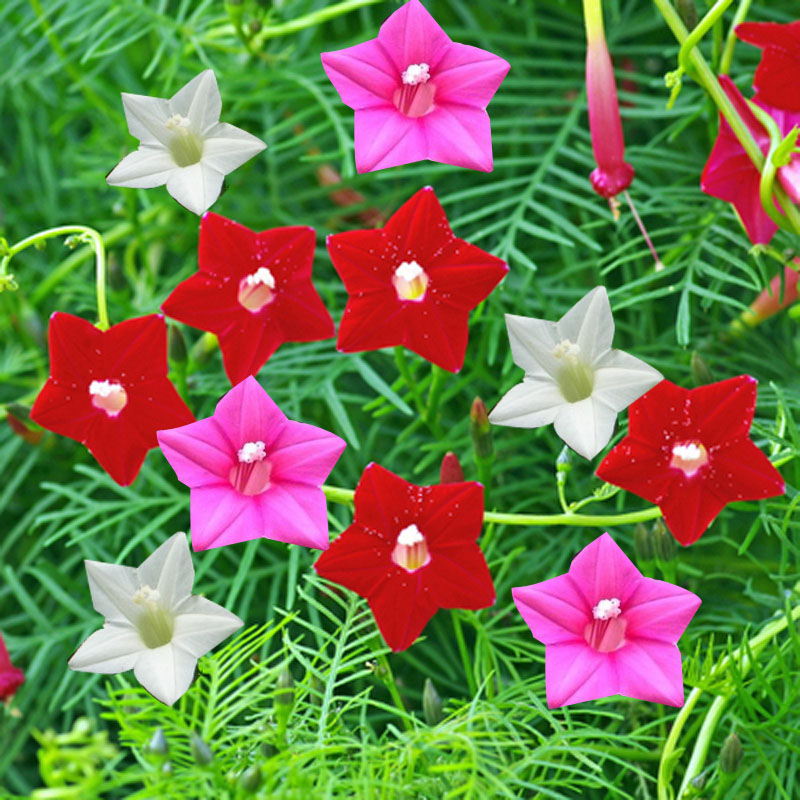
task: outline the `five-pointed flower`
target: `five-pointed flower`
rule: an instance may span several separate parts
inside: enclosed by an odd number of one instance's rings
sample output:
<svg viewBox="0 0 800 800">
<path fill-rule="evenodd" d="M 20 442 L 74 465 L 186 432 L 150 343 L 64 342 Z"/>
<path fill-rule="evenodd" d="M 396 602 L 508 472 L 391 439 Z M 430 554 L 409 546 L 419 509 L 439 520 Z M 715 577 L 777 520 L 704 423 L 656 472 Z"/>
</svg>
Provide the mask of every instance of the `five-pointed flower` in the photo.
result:
<svg viewBox="0 0 800 800">
<path fill-rule="evenodd" d="M 343 102 L 355 111 L 355 153 L 357 170 L 362 172 L 391 167 L 425 159 L 490 172 L 493 165 L 490 120 L 485 110 L 511 66 L 504 59 L 476 47 L 453 42 L 418 0 L 410 0 L 384 22 L 376 39 L 339 51 L 323 53 L 321 57 L 325 72 L 339 93 Z"/>
<path fill-rule="evenodd" d="M 256 137 L 227 123 L 220 123 L 221 100 L 214 73 L 209 69 L 199 74 L 169 99 L 122 93 L 122 99 L 130 134 L 140 141 L 139 149 L 125 157 L 106 177 L 110 185 L 138 188 L 153 188 L 164 184 L 174 199 L 194 213 L 201 214 L 215 202 L 220 194 L 224 177 L 264 149 L 267 145 Z"/>
<path fill-rule="evenodd" d="M 193 679 L 198 659 L 243 625 L 242 620 L 222 607 L 202 597 L 191 594 L 194 578 L 194 571 L 185 533 L 175 533 L 137 568 L 86 560 L 85 564 L 94 608 L 106 618 L 103 628 L 90 636 L 68 661 L 73 670 L 107 674 L 114 674 L 132 669 L 140 684 L 164 704 L 171 705 L 187 691 Z"/>
<path fill-rule="evenodd" d="M 182 482 L 191 488 L 191 532 L 193 549 L 198 550 L 241 542 L 261 537 L 321 549 L 329 547 L 326 500 L 321 487 L 347 444 L 340 437 L 312 425 L 288 420 L 255 379 L 248 377 L 228 392 L 218 403 L 213 416 L 183 427 L 158 432 L 158 439 L 165 456 Z"/>
<path fill-rule="evenodd" d="M 678 541 L 685 546 L 695 542 L 727 503 L 740 500 L 754 500 L 781 495 L 785 489 L 781 475 L 748 436 L 756 404 L 756 380 L 745 375 L 689 390 L 664 380 L 629 408 L 629 433 L 606 457 L 595 472 L 601 479 L 634 493 L 660 506 L 666 525 Z"/>
<path fill-rule="evenodd" d="M 121 485 L 128 485 L 136 478 L 147 451 L 157 446 L 156 430 L 184 425 L 195 419 L 167 377 L 167 343 L 166 326 L 162 315 L 151 315 L 122 322 L 105 331 L 100 330 L 84 319 L 57 311 L 51 317 L 49 329 L 50 376 L 38 396 L 31 412 L 31 419 L 45 428 L 83 443 L 114 480 Z"/>
<path fill-rule="evenodd" d="M 739 24 L 735 30 L 737 36 L 742 40 L 763 49 L 762 58 L 754 78 L 754 86 L 763 101 L 773 106 L 791 111 L 800 112 L 800 20 L 788 24 L 770 23 L 756 23 L 752 22 Z"/>
<path fill-rule="evenodd" d="M 335 332 L 333 321 L 312 284 L 311 273 L 316 239 L 314 229 L 303 226 L 278 228 L 258 233 L 209 211 L 203 216 L 200 228 L 198 272 L 177 286 L 162 305 L 162 310 L 170 317 L 218 336 L 226 373 L 233 386 L 256 373 L 284 341 L 310 341 L 333 337 Z"/>
<path fill-rule="evenodd" d="M 25 680 L 24 673 L 12 664 L 2 635 L 0 632 L 0 701 L 5 701 L 12 697 Z"/>
<path fill-rule="evenodd" d="M 443 209 L 432 188 L 426 187 L 418 192 L 395 213 L 382 229 L 350 231 L 328 236 L 328 251 L 349 295 L 339 330 L 337 348 L 344 353 L 402 345 L 447 370 L 457 372 L 463 365 L 467 345 L 469 311 L 486 298 L 509 270 L 504 261 L 454 236 Z"/>
<path fill-rule="evenodd" d="M 684 699 L 681 657 L 676 644 L 702 601 L 693 593 L 669 583 L 643 577 L 608 534 L 604 533 L 583 549 L 573 560 L 567 573 L 543 582 L 511 589 L 515 604 L 536 639 L 545 645 L 545 676 L 548 707 L 552 708 L 617 695 L 682 707 Z"/>
<path fill-rule="evenodd" d="M 771 240 L 778 228 L 763 208 L 759 190 L 761 174 L 751 160 L 726 120 L 720 114 L 720 125 L 718 135 L 701 177 L 701 188 L 703 192 L 733 204 L 752 243 L 763 244 Z M 720 83 L 754 137 L 760 149 L 766 156 L 770 147 L 770 139 L 767 131 L 757 119 L 734 83 L 726 75 L 720 75 Z M 777 176 L 780 183 L 795 203 L 800 203 L 800 155 L 794 153 L 789 164 L 778 169 Z M 775 121 L 783 136 L 787 135 L 793 127 L 800 124 L 800 112 L 785 111 L 767 104 L 759 97 L 755 97 L 753 103 L 768 113 Z"/>
<path fill-rule="evenodd" d="M 568 446 L 586 458 L 592 459 L 610 440 L 618 413 L 662 379 L 660 373 L 637 358 L 611 348 L 614 332 L 614 323 L 605 287 L 597 287 L 585 296 L 557 322 L 511 315 L 505 315 L 514 362 L 526 372 L 523 382 L 513 387 L 500 401 L 488 417 L 493 424 L 533 428 L 554 423 L 556 432 Z"/>
<path fill-rule="evenodd" d="M 316 561 L 314 568 L 320 576 L 348 588 L 367 599 L 384 640 L 394 652 L 410 647 L 439 608 L 479 609 L 491 606 L 495 599 L 494 585 L 482 552 L 476 542 L 483 523 L 483 487 L 477 482 L 448 483 L 427 487 L 413 485 L 373 462 L 365 470 L 355 491 L 354 521 Z"/>
</svg>

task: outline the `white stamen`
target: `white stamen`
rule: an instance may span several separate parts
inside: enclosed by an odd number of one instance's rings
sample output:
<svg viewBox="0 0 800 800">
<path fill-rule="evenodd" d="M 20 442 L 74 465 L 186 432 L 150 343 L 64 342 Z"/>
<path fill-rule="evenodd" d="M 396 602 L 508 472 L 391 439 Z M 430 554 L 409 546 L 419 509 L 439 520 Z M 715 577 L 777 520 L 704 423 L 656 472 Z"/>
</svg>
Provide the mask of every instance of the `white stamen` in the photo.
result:
<svg viewBox="0 0 800 800">
<path fill-rule="evenodd" d="M 418 64 L 410 64 L 402 74 L 402 80 L 404 84 L 411 85 L 416 85 L 420 83 L 426 83 L 430 78 L 429 69 L 429 65 L 425 62 Z"/>
<path fill-rule="evenodd" d="M 191 124 L 190 119 L 179 114 L 173 114 L 167 121 L 165 124 L 166 128 L 171 131 L 175 131 L 182 128 L 188 128 Z"/>
<path fill-rule="evenodd" d="M 246 442 L 243 447 L 238 452 L 238 459 L 240 463 L 247 463 L 260 462 L 266 457 L 265 444 L 263 441 Z"/>
<path fill-rule="evenodd" d="M 575 343 L 567 339 L 563 339 L 553 350 L 552 353 L 555 358 L 564 358 L 571 363 L 576 363 L 580 355 L 580 347 Z"/>
<path fill-rule="evenodd" d="M 145 585 L 138 590 L 133 596 L 133 602 L 139 605 L 143 605 L 152 608 L 156 606 L 160 603 L 160 593 L 156 590 L 152 589 L 149 585 Z"/>
<path fill-rule="evenodd" d="M 90 385 L 89 389 L 90 395 L 98 395 L 105 398 L 116 392 L 122 391 L 123 387 L 118 383 L 113 383 L 108 380 L 99 381 L 97 380 L 93 380 Z"/>
<path fill-rule="evenodd" d="M 618 598 L 611 598 L 609 599 L 603 599 L 593 608 L 592 612 L 595 619 L 604 620 L 616 618 L 621 614 L 620 601 Z"/>
<path fill-rule="evenodd" d="M 692 461 L 701 458 L 703 454 L 698 445 L 692 442 L 693 443 L 675 445 L 672 450 L 673 456 L 686 461 Z"/>
<path fill-rule="evenodd" d="M 424 537 L 415 524 L 411 524 L 402 530 L 399 534 L 397 540 L 397 544 L 408 546 L 412 546 L 424 541 Z"/>
<path fill-rule="evenodd" d="M 275 289 L 275 280 L 273 275 L 269 269 L 265 267 L 261 267 L 254 273 L 246 276 L 246 284 L 251 287 L 261 285 L 266 285 L 271 289 Z"/>
<path fill-rule="evenodd" d="M 396 276 L 410 282 L 418 278 L 425 273 L 420 265 L 415 261 L 410 262 L 402 262 L 400 265 L 395 271 Z"/>
</svg>

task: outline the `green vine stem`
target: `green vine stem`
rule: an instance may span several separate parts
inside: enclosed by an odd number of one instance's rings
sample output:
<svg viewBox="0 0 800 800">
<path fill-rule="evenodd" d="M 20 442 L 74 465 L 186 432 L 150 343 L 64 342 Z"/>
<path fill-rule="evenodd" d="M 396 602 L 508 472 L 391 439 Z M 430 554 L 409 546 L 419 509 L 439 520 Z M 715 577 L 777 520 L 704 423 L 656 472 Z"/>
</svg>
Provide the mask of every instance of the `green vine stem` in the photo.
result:
<svg viewBox="0 0 800 800">
<path fill-rule="evenodd" d="M 768 623 L 760 633 L 738 648 L 731 655 L 722 657 L 706 678 L 709 682 L 720 677 L 727 669 L 732 661 L 738 662 L 741 675 L 745 676 L 766 645 L 790 625 L 800 620 L 800 603 L 781 618 Z M 659 800 L 672 800 L 671 777 L 681 751 L 677 747 L 680 735 L 703 691 L 700 687 L 694 687 L 676 718 L 664 746 L 659 767 L 657 790 Z M 725 706 L 733 693 L 716 696 L 707 713 L 699 733 L 677 797 L 679 800 L 693 777 L 700 773 L 715 730 Z"/>
<path fill-rule="evenodd" d="M 730 26 L 721 58 L 719 68 L 719 74 L 728 74 L 732 61 L 734 48 L 737 40 L 735 29 L 745 18 L 749 10 L 751 4 L 751 0 L 741 0 Z"/>
<path fill-rule="evenodd" d="M 109 329 L 110 325 L 107 308 L 106 291 L 106 252 L 102 237 L 95 229 L 80 225 L 68 225 L 45 230 L 30 236 L 9 247 L 4 248 L 0 262 L 0 287 L 5 283 L 14 282 L 14 277 L 8 273 L 8 266 L 12 258 L 24 249 L 58 236 L 75 236 L 77 241 L 91 244 L 96 260 L 96 282 L 98 317 L 97 327 L 104 331 Z"/>
</svg>

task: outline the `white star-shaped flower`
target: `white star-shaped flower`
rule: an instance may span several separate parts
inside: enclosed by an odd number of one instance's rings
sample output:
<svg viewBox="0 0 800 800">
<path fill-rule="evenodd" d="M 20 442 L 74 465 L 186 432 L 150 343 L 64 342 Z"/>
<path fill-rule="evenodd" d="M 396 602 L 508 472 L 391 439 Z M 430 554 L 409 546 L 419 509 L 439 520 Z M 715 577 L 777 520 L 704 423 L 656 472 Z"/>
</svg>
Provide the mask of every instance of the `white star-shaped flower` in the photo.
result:
<svg viewBox="0 0 800 800">
<path fill-rule="evenodd" d="M 587 459 L 593 458 L 610 440 L 617 414 L 662 380 L 663 376 L 643 361 L 611 347 L 614 333 L 614 323 L 605 287 L 597 287 L 586 295 L 557 322 L 512 315 L 505 315 L 514 362 L 525 371 L 523 382 L 513 387 L 500 401 L 489 415 L 490 422 L 509 426 L 534 428 L 553 423 L 557 433 L 568 446 Z"/>
<path fill-rule="evenodd" d="M 209 69 L 199 74 L 169 99 L 122 93 L 122 100 L 130 134 L 140 140 L 139 149 L 125 157 L 107 176 L 108 184 L 136 188 L 153 188 L 164 184 L 174 199 L 194 213 L 202 215 L 220 196 L 224 176 L 266 148 L 266 144 L 256 137 L 232 125 L 219 122 L 221 100 L 214 72 Z"/>
<path fill-rule="evenodd" d="M 137 568 L 86 560 L 86 567 L 94 609 L 107 618 L 103 628 L 90 636 L 78 649 L 69 661 L 70 669 L 112 675 L 132 669 L 142 686 L 163 703 L 171 705 L 190 687 L 198 659 L 243 625 L 242 620 L 222 607 L 202 597 L 191 594 L 194 572 L 186 534 L 175 533 Z"/>
</svg>

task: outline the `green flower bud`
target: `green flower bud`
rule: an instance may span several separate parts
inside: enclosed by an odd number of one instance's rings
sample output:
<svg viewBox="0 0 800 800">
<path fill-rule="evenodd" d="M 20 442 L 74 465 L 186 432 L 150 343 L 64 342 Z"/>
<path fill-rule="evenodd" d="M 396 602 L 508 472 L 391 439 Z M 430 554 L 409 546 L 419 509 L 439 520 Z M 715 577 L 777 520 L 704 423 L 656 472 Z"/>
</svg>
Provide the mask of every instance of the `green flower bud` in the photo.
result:
<svg viewBox="0 0 800 800">
<path fill-rule="evenodd" d="M 263 777 L 261 767 L 257 765 L 253 765 L 239 775 L 239 785 L 244 792 L 251 794 L 257 792 L 262 783 Z"/>
<path fill-rule="evenodd" d="M 293 678 L 291 672 L 285 668 L 279 674 L 277 682 L 277 691 L 275 692 L 274 701 L 276 705 L 292 707 L 294 700 L 294 694 L 293 690 L 294 684 Z"/>
<path fill-rule="evenodd" d="M 732 733 L 726 739 L 720 751 L 720 769 L 722 773 L 732 774 L 738 771 L 743 755 L 743 749 L 738 734 Z"/>
<path fill-rule="evenodd" d="M 691 31 L 698 25 L 698 13 L 693 0 L 677 0 L 676 3 L 677 9 L 684 23 L 689 31 Z"/>
<path fill-rule="evenodd" d="M 208 744 L 194 731 L 191 736 L 190 742 L 192 754 L 195 761 L 198 765 L 206 765 L 212 762 L 214 758 L 213 753 Z"/>
<path fill-rule="evenodd" d="M 706 385 L 714 381 L 712 373 L 706 361 L 695 351 L 691 354 L 690 365 L 690 369 L 693 382 L 696 386 Z"/>
<path fill-rule="evenodd" d="M 644 562 L 653 561 L 656 556 L 654 542 L 654 537 L 650 530 L 642 523 L 637 523 L 634 533 L 634 545 L 637 561 Z"/>
<path fill-rule="evenodd" d="M 177 364 L 184 364 L 187 360 L 187 347 L 185 339 L 181 330 L 177 325 L 169 325 L 168 350 L 169 359 Z"/>
<path fill-rule="evenodd" d="M 430 678 L 426 678 L 424 686 L 423 697 L 423 713 L 427 724 L 432 727 L 438 724 L 443 718 L 441 697 L 436 690 Z"/>
<path fill-rule="evenodd" d="M 493 440 L 490 422 L 488 416 L 488 411 L 484 403 L 480 397 L 476 397 L 473 402 L 470 412 L 470 431 L 477 460 L 489 458 L 493 455 Z"/>
<path fill-rule="evenodd" d="M 169 752 L 169 748 L 163 729 L 159 726 L 155 731 L 145 747 L 145 753 L 160 756 L 167 756 Z"/>
<path fill-rule="evenodd" d="M 659 519 L 653 524 L 652 531 L 655 552 L 658 560 L 664 563 L 668 563 L 673 562 L 676 558 L 676 548 L 675 539 L 661 519 Z"/>
</svg>

